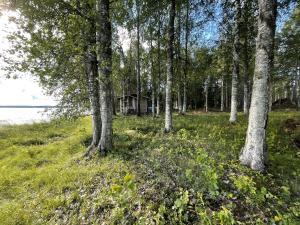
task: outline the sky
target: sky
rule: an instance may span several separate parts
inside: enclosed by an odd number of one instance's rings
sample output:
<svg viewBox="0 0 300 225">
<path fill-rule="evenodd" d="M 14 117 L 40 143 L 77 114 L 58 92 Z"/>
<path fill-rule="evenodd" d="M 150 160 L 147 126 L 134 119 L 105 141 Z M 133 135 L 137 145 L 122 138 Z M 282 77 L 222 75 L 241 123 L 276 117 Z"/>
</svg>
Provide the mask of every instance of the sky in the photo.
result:
<svg viewBox="0 0 300 225">
<path fill-rule="evenodd" d="M 19 74 L 20 78 L 16 79 L 6 79 L 5 76 L 6 72 L 1 68 L 5 65 L 0 56 L 0 105 L 55 105 L 55 100 L 51 97 L 44 94 L 42 89 L 34 78 L 28 74 Z M 17 14 L 10 11 L 4 11 L 0 19 L 0 55 L 5 54 L 5 51 L 9 48 L 10 44 L 6 37 L 11 32 L 15 31 L 17 28 L 15 24 L 9 21 L 9 16 L 14 16 Z"/>
</svg>

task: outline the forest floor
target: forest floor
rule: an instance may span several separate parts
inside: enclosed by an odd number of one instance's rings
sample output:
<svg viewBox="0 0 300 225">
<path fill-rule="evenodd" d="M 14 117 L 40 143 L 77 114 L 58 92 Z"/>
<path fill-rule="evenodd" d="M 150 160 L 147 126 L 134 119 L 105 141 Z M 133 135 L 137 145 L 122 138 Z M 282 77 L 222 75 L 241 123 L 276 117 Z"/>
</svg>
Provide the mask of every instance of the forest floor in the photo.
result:
<svg viewBox="0 0 300 225">
<path fill-rule="evenodd" d="M 266 173 L 262 174 L 239 165 L 238 156 L 244 141 L 246 129 L 246 117 L 240 114 L 238 123 L 233 125 L 228 122 L 229 113 L 194 113 L 184 116 L 174 115 L 174 132 L 166 135 L 162 133 L 163 117 L 153 119 L 149 117 L 127 117 L 117 116 L 114 120 L 114 150 L 105 157 L 98 156 L 86 161 L 82 156 L 91 139 L 91 121 L 89 117 L 79 119 L 75 121 L 54 121 L 50 123 L 0 127 L 0 221 L 1 225 L 26 224 L 300 224 L 300 156 L 299 141 L 300 137 L 299 112 L 293 111 L 283 111 L 270 113 L 268 135 L 269 167 Z"/>
</svg>

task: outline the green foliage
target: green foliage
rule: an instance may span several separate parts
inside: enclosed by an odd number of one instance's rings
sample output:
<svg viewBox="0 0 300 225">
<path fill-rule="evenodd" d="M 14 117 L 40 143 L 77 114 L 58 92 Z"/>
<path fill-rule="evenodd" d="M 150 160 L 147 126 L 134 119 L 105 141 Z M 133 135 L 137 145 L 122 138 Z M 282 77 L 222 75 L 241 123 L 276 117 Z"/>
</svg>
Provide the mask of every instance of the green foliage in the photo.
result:
<svg viewBox="0 0 300 225">
<path fill-rule="evenodd" d="M 287 133 L 281 128 L 287 117 L 296 118 L 296 112 L 276 112 L 270 114 L 268 139 L 270 158 L 270 166 L 267 174 L 261 174 L 239 165 L 237 158 L 244 139 L 246 127 L 246 118 L 242 118 L 235 126 L 228 123 L 226 113 L 195 114 L 183 116 L 174 116 L 174 132 L 167 135 L 160 131 L 163 121 L 162 117 L 154 119 L 146 117 L 141 118 L 116 116 L 114 126 L 115 149 L 106 157 L 86 161 L 82 157 L 91 135 L 90 118 L 85 118 L 74 121 L 54 121 L 48 124 L 40 124 L 0 127 L 0 218 L 1 224 L 102 224 L 229 224 L 299 224 L 299 160 L 296 148 L 293 144 L 293 139 L 300 134 L 298 130 Z"/>
</svg>

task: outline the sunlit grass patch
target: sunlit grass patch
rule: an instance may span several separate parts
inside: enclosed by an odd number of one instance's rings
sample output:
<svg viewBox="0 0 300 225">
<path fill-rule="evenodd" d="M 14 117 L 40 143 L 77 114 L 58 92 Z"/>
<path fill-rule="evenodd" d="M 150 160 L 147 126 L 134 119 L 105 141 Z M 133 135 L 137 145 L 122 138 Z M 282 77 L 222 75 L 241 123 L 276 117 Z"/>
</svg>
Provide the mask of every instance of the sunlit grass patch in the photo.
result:
<svg viewBox="0 0 300 225">
<path fill-rule="evenodd" d="M 299 222 L 299 173 L 300 157 L 297 157 L 298 148 L 292 142 L 300 134 L 297 129 L 288 132 L 281 128 L 288 118 L 297 120 L 297 112 L 272 112 L 269 121 L 268 140 L 270 160 L 267 174 L 261 174 L 239 165 L 238 156 L 244 142 L 247 118 L 239 113 L 239 121 L 233 125 L 228 123 L 228 113 L 195 113 L 182 116 L 174 115 L 174 131 L 168 135 L 163 132 L 163 118 L 117 116 L 114 120 L 114 150 L 103 158 L 97 156 L 90 160 L 84 160 L 82 156 L 91 140 L 91 122 L 89 117 L 73 121 L 54 121 L 50 123 L 2 127 L 0 131 L 0 224 L 121 224 L 126 222 L 130 224 L 201 224 L 201 220 L 205 224 L 221 224 L 244 223 L 269 224 L 282 222 L 293 224 Z"/>
</svg>

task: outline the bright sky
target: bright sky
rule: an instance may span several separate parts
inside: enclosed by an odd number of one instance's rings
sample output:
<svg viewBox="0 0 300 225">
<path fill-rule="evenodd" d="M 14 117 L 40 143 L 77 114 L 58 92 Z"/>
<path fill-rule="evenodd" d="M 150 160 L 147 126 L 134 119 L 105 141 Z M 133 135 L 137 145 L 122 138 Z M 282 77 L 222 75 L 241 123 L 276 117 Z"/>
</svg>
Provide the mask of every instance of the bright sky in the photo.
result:
<svg viewBox="0 0 300 225">
<path fill-rule="evenodd" d="M 55 105 L 54 99 L 49 96 L 46 96 L 36 80 L 31 76 L 27 74 L 18 74 L 19 78 L 17 79 L 5 79 L 5 72 L 1 68 L 4 64 L 0 56 L 0 105 Z M 15 24 L 9 21 L 9 16 L 15 16 L 16 13 L 9 11 L 4 11 L 2 16 L 0 16 L 0 55 L 3 55 L 9 47 L 9 42 L 6 37 L 9 33 L 17 29 Z"/>
</svg>

